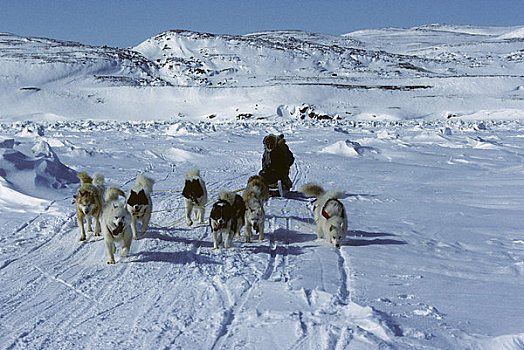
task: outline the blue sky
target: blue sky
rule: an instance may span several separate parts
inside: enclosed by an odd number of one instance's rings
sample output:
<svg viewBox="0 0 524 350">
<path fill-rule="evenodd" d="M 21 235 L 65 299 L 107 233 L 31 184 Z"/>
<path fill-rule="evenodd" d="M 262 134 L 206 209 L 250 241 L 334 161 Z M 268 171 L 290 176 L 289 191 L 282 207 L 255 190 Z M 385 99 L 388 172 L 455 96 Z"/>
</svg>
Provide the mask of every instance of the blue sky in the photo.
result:
<svg viewBox="0 0 524 350">
<path fill-rule="evenodd" d="M 357 0 L 290 1 L 286 0 L 245 0 L 241 1 L 225 0 L 159 0 L 155 1 L 137 0 L 0 0 L 0 31 L 26 36 L 37 36 L 76 41 L 86 44 L 126 47 L 133 46 L 154 35 L 170 29 L 183 29 L 220 34 L 243 34 L 266 30 L 295 29 L 321 33 L 342 34 L 357 30 L 387 27 L 407 27 L 434 23 L 506 26 L 511 25 L 524 25 L 524 0 Z"/>
</svg>

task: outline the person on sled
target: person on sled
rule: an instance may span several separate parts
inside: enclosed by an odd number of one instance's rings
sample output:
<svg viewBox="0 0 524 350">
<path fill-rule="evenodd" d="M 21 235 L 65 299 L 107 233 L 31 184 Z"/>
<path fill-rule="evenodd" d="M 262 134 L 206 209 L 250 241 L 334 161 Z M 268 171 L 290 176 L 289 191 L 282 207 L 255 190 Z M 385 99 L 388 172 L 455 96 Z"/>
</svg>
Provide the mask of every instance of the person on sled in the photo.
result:
<svg viewBox="0 0 524 350">
<path fill-rule="evenodd" d="M 264 137 L 263 141 L 264 147 L 264 153 L 262 159 L 262 169 L 259 174 L 267 185 L 271 188 L 278 187 L 281 197 L 285 193 L 290 190 L 292 186 L 292 182 L 289 177 L 289 171 L 291 166 L 294 162 L 294 157 L 286 143 L 283 134 L 278 136 L 271 134 Z"/>
</svg>

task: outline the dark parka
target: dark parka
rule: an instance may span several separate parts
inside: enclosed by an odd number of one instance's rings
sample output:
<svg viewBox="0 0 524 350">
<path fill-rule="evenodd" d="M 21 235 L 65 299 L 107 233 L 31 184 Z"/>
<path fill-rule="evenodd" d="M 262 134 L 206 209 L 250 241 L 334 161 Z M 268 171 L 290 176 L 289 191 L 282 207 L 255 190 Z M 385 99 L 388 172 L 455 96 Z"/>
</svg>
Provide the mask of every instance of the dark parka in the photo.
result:
<svg viewBox="0 0 524 350">
<path fill-rule="evenodd" d="M 270 184 L 274 183 L 280 180 L 285 180 L 288 178 L 289 170 L 294 161 L 294 156 L 285 142 L 284 135 L 280 135 L 277 137 L 273 135 L 269 135 L 268 137 L 276 137 L 276 145 L 270 152 L 266 147 L 262 159 L 262 170 L 259 174 Z"/>
</svg>

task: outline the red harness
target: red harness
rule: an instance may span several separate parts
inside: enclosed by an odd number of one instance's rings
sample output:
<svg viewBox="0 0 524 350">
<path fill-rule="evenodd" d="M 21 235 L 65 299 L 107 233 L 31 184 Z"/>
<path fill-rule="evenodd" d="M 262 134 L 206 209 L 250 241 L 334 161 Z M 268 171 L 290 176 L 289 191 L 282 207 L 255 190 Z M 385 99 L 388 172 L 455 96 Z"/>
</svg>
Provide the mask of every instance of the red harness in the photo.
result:
<svg viewBox="0 0 524 350">
<path fill-rule="evenodd" d="M 342 203 L 337 199 L 333 198 L 332 198 L 327 201 L 326 202 L 322 208 L 321 213 L 322 216 L 326 219 L 330 219 L 331 217 L 325 210 L 325 208 L 330 201 L 335 201 L 337 202 L 343 207 Z M 319 205 L 315 204 L 313 207 L 313 211 L 315 212 L 315 211 L 318 206 Z M 342 211 L 341 217 L 344 218 L 345 214 L 343 210 Z M 314 201 L 316 202 L 316 200 Z"/>
</svg>

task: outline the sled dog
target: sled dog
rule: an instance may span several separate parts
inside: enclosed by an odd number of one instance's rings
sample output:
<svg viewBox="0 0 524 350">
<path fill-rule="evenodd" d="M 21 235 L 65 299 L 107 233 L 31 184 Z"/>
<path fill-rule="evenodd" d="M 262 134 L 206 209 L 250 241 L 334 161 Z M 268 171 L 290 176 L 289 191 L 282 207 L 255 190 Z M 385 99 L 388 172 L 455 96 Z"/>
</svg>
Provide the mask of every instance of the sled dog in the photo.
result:
<svg viewBox="0 0 524 350">
<path fill-rule="evenodd" d="M 104 176 L 99 173 L 95 173 L 92 178 L 85 172 L 81 172 L 77 175 L 80 180 L 80 186 L 74 196 L 76 207 L 77 222 L 81 232 L 80 241 L 86 240 L 86 236 L 84 224 L 84 218 L 86 219 L 88 232 L 92 232 L 92 220 L 94 217 L 95 225 L 94 236 L 99 236 L 101 231 L 100 218 L 102 210 L 102 203 L 104 192 Z"/>
<path fill-rule="evenodd" d="M 148 227 L 152 211 L 152 205 L 151 194 L 154 182 L 154 180 L 143 175 L 138 175 L 135 183 L 128 193 L 126 199 L 126 203 L 127 209 L 131 215 L 131 228 L 133 235 L 133 239 L 138 240 L 137 223 L 139 220 L 141 224 L 141 235 L 144 235 Z"/>
<path fill-rule="evenodd" d="M 244 202 L 241 196 L 231 192 L 222 192 L 219 197 L 220 199 L 213 205 L 209 220 L 212 232 L 214 247 L 216 250 L 222 241 L 222 234 L 225 234 L 224 248 L 230 248 L 235 234 L 239 237 L 241 228 L 244 224 L 245 206 Z"/>
<path fill-rule="evenodd" d="M 213 249 L 217 249 L 222 242 L 222 235 L 225 234 L 226 238 L 225 245 L 224 243 L 225 248 L 230 248 L 233 235 L 233 209 L 231 205 L 227 200 L 220 199 L 213 204 L 209 219 L 209 224 L 211 228 L 212 232 L 213 245 Z"/>
<path fill-rule="evenodd" d="M 192 218 L 194 210 L 195 213 L 195 218 L 200 225 L 204 223 L 205 206 L 207 203 L 207 190 L 204 182 L 200 175 L 200 170 L 195 168 L 185 173 L 185 181 L 182 193 L 185 201 L 185 210 L 187 227 L 193 224 Z"/>
<path fill-rule="evenodd" d="M 119 201 L 119 196 L 125 197 L 125 193 L 116 187 L 109 187 L 106 192 L 102 216 L 102 230 L 104 235 L 106 251 L 109 259 L 106 263 L 111 264 L 115 264 L 114 254 L 116 250 L 115 242 L 119 242 L 121 246 L 120 257 L 127 257 L 132 240 L 132 233 L 130 227 L 132 220 L 131 215 L 126 208 L 123 202 Z"/>
<path fill-rule="evenodd" d="M 231 204 L 233 211 L 232 231 L 233 231 L 235 237 L 240 238 L 240 232 L 245 222 L 245 213 L 246 209 L 244 200 L 241 196 L 233 192 L 225 192 L 220 195 L 220 198 L 227 201 Z"/>
<path fill-rule="evenodd" d="M 344 196 L 341 192 L 331 191 L 326 192 L 322 187 L 316 184 L 310 183 L 303 186 L 298 190 L 308 196 L 312 196 L 317 197 L 313 203 L 313 211 L 316 224 L 316 231 L 318 238 L 325 237 L 329 243 L 339 248 L 346 235 L 347 229 L 347 216 L 343 204 L 338 200 Z"/>
<path fill-rule="evenodd" d="M 267 202 L 269 195 L 268 185 L 263 181 L 261 176 L 255 175 L 249 178 L 247 185 L 243 193 L 243 197 L 246 209 L 245 214 L 245 224 L 246 242 L 251 242 L 253 228 L 259 235 L 259 239 L 263 241 L 264 231 L 264 223 L 265 219 L 264 202 Z"/>
</svg>

